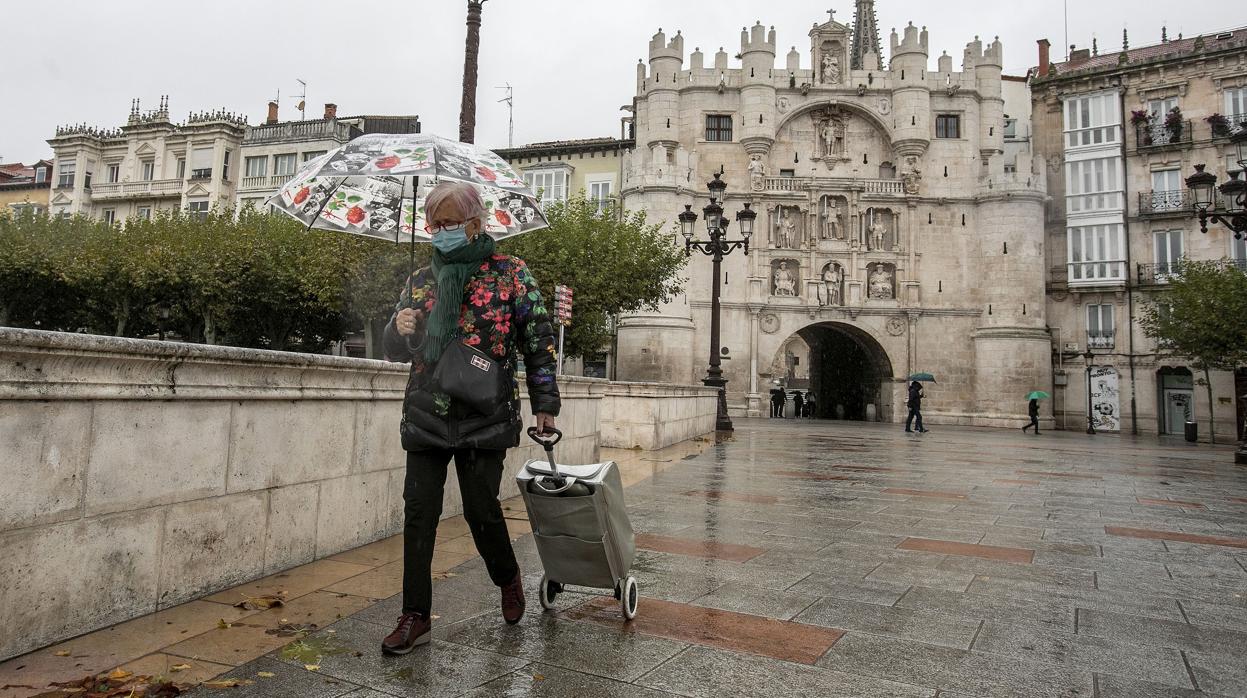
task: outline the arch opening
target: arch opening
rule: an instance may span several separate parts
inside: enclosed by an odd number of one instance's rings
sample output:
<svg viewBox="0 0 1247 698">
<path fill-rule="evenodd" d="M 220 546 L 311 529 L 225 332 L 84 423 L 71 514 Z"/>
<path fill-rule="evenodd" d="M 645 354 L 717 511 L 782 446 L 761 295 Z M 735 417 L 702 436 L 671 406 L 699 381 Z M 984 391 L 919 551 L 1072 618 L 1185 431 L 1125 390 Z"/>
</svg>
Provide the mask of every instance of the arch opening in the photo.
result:
<svg viewBox="0 0 1247 698">
<path fill-rule="evenodd" d="M 893 368 L 886 352 L 871 335 L 855 326 L 833 322 L 822 322 L 805 327 L 791 335 L 782 343 L 772 365 L 772 388 L 777 380 L 787 392 L 790 403 L 795 391 L 815 397 L 814 418 L 859 421 L 893 421 Z M 793 416 L 788 409 L 785 416 Z"/>
</svg>

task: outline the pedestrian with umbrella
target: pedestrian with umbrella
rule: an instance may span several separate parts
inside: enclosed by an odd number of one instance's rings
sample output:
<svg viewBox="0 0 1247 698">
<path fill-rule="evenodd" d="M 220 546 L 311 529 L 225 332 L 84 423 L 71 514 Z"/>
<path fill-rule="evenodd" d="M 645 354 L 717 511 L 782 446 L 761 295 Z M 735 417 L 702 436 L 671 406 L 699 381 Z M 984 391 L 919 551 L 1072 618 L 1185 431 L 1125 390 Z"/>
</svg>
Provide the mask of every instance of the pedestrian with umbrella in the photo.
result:
<svg viewBox="0 0 1247 698">
<path fill-rule="evenodd" d="M 913 433 L 912 424 L 916 419 L 916 431 L 923 434 L 930 430 L 924 428 L 921 410 L 921 402 L 924 396 L 924 392 L 921 382 L 935 382 L 934 376 L 929 373 L 917 373 L 910 376 L 911 383 L 908 389 L 907 403 L 909 408 L 909 412 L 906 422 L 905 433 Z"/>
<path fill-rule="evenodd" d="M 498 498 L 506 449 L 518 446 L 522 427 L 516 370 L 522 356 L 535 427 L 543 434 L 553 428 L 560 409 L 553 324 L 535 280 L 523 260 L 496 252 L 495 239 L 547 225 L 533 194 L 503 161 L 490 151 L 429 136 L 364 136 L 309 163 L 271 202 L 309 226 L 404 241 L 429 240 L 434 248 L 430 266 L 411 273 L 383 336 L 387 359 L 411 363 L 400 428 L 401 443 L 407 454 L 404 500 L 403 603 L 395 630 L 381 641 L 384 654 L 405 654 L 430 641 L 432 616 L 431 563 L 448 465 L 454 459 L 465 516 L 492 582 L 501 589 L 501 612 L 508 625 L 519 622 L 526 608 L 521 576 Z M 520 219 L 514 211 L 531 209 Z"/>
<path fill-rule="evenodd" d="M 1039 424 L 1038 420 L 1039 412 L 1039 400 L 1050 397 L 1045 391 L 1033 391 L 1026 397 L 1029 401 L 1028 408 L 1028 412 L 1030 420 L 1028 424 L 1022 427 L 1024 434 L 1029 428 L 1034 427 L 1034 434 L 1039 436 Z"/>
</svg>

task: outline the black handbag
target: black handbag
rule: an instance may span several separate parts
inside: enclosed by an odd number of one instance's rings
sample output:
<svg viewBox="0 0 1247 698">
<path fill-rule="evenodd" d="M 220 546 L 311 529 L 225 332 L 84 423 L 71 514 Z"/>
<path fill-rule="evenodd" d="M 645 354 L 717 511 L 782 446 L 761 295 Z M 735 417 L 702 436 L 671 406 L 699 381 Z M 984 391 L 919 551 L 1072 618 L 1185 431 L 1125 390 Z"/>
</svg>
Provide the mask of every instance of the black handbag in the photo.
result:
<svg viewBox="0 0 1247 698">
<path fill-rule="evenodd" d="M 502 365 L 490 356 L 457 340 L 450 342 L 444 350 L 432 375 L 432 381 L 439 391 L 482 414 L 492 414 L 500 402 L 506 400 L 506 382 Z"/>
</svg>

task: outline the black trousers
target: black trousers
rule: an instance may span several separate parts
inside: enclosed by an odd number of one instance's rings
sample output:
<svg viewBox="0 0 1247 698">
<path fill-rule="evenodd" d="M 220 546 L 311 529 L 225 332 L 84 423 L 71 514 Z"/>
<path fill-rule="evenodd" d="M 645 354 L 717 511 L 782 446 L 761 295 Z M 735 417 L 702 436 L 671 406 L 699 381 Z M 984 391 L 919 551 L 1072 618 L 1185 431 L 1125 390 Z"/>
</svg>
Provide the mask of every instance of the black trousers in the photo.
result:
<svg viewBox="0 0 1247 698">
<path fill-rule="evenodd" d="M 905 427 L 906 431 L 910 431 L 912 424 L 916 417 L 917 422 L 916 427 L 919 432 L 924 431 L 924 429 L 921 412 L 919 407 L 911 407 L 907 418 Z"/>
<path fill-rule="evenodd" d="M 1034 427 L 1036 433 L 1039 433 L 1039 422 L 1037 416 L 1030 416 L 1030 421 L 1027 425 L 1023 427 L 1023 432 L 1030 428 Z"/>
<path fill-rule="evenodd" d="M 403 613 L 430 613 L 432 604 L 431 566 L 437 526 L 441 516 L 444 488 L 449 462 L 453 456 L 463 502 L 464 513 L 477 549 L 484 560 L 493 584 L 502 586 L 512 581 L 519 571 L 498 497 L 506 450 L 463 449 L 453 450 L 433 449 L 408 452 L 404 492 L 404 516 Z"/>
</svg>

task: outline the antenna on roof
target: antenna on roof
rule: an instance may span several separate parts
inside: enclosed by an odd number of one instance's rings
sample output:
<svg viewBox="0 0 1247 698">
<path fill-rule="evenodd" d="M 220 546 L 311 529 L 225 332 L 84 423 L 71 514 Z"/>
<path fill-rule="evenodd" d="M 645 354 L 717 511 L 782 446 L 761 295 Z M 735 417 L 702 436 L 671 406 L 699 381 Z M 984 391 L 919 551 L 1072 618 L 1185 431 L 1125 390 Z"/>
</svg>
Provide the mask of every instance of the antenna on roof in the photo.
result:
<svg viewBox="0 0 1247 698">
<path fill-rule="evenodd" d="M 508 105 L 509 120 L 508 141 L 508 149 L 513 147 L 514 124 L 513 117 L 513 88 L 508 82 L 503 86 L 499 86 L 495 89 L 502 89 L 506 90 L 506 96 L 502 99 L 498 100 L 499 103 L 504 102 Z"/>
<path fill-rule="evenodd" d="M 301 79 L 295 79 L 299 82 L 303 89 L 302 94 L 298 95 L 299 101 L 296 108 L 300 111 L 301 116 L 301 120 L 305 120 L 306 94 L 306 87 L 307 83 Z"/>
</svg>

